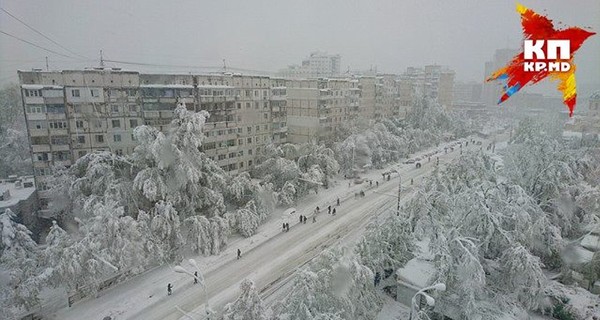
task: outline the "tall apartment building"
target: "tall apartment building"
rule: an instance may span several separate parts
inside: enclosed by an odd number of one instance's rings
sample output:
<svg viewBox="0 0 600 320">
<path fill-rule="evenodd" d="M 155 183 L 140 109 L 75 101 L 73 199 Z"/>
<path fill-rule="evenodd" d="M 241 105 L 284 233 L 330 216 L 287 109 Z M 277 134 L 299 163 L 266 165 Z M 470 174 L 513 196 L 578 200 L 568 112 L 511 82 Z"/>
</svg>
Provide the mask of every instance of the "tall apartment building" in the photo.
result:
<svg viewBox="0 0 600 320">
<path fill-rule="evenodd" d="M 307 58 L 303 60 L 301 65 L 292 65 L 287 68 L 282 70 L 279 72 L 281 76 L 289 78 L 319 78 L 326 77 L 328 78 L 337 76 L 340 74 L 341 62 L 341 58 L 340 54 L 332 55 L 322 52 L 312 52 Z"/>
<path fill-rule="evenodd" d="M 227 171 L 235 172 L 249 170 L 255 163 L 255 158 L 265 144 L 272 142 L 282 143 L 287 141 L 287 80 L 234 74 L 196 75 L 142 74 L 137 72 L 98 68 L 100 69 L 52 72 L 33 71 L 19 73 L 25 112 L 33 157 L 34 172 L 42 210 L 48 206 L 47 182 L 52 165 L 70 165 L 88 152 L 108 150 L 118 154 L 131 153 L 136 145 L 132 134 L 134 127 L 145 124 L 165 131 L 173 117 L 173 111 L 180 100 L 190 110 L 207 110 L 210 114 L 205 129 L 206 138 L 202 147 L 205 153 Z"/>
<path fill-rule="evenodd" d="M 401 106 L 410 106 L 416 97 L 422 95 L 437 100 L 441 105 L 451 106 L 453 100 L 454 80 L 455 72 L 439 65 L 428 65 L 422 68 L 414 67 L 408 67 L 406 71 L 400 76 L 399 83 L 399 97 Z"/>
<path fill-rule="evenodd" d="M 289 132 L 288 141 L 294 143 L 299 143 L 325 141 L 333 137 L 344 121 L 354 119 L 358 116 L 360 91 L 358 81 L 347 79 L 296 79 L 289 81 L 287 91 L 288 102 L 287 109 L 287 124 Z"/>
<path fill-rule="evenodd" d="M 497 70 L 507 64 L 514 56 L 518 54 L 518 50 L 514 49 L 499 49 L 495 51 L 494 55 L 492 60 L 485 63 L 484 72 L 484 81 L 482 96 L 483 102 L 487 105 L 496 105 L 498 102 L 502 94 L 502 84 L 495 82 L 485 82 L 485 80 L 490 76 Z M 509 104 L 513 102 L 511 101 Z"/>
</svg>

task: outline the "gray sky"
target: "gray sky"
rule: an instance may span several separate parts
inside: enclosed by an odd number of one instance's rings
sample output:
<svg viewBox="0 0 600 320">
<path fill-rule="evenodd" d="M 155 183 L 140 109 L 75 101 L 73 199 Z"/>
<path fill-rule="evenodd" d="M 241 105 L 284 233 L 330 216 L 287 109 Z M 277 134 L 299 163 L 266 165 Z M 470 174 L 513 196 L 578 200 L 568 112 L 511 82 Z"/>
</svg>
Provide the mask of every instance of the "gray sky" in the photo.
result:
<svg viewBox="0 0 600 320">
<path fill-rule="evenodd" d="M 79 68 L 98 64 L 99 52 L 102 48 L 107 59 L 174 65 L 221 66 L 224 58 L 230 66 L 256 70 L 275 71 L 290 64 L 297 64 L 312 51 L 319 50 L 342 54 L 342 68 L 367 69 L 373 64 L 379 71 L 399 73 L 407 67 L 435 63 L 449 66 L 457 71 L 457 78 L 461 80 L 482 80 L 485 61 L 490 59 L 497 48 L 521 46 L 520 20 L 513 1 L 503 0 L 488 1 L 474 0 L 388 0 L 374 1 L 352 0 L 314 0 L 298 1 L 264 0 L 208 1 L 92 0 L 0 0 L 1 6 L 65 47 L 94 61 L 80 61 L 55 55 L 0 34 L 0 84 L 16 80 L 16 69 L 45 68 L 44 56 L 49 56 L 51 69 Z M 522 0 L 523 4 L 569 26 L 587 26 L 600 33 L 600 0 Z M 600 88 L 600 35 L 595 35 L 586 42 L 576 56 L 578 85 L 585 91 Z M 39 45 L 68 55 L 72 55 L 19 23 L 0 11 L 0 29 Z M 140 67 L 119 65 L 128 69 L 145 71 L 186 72 L 190 69 Z"/>
</svg>

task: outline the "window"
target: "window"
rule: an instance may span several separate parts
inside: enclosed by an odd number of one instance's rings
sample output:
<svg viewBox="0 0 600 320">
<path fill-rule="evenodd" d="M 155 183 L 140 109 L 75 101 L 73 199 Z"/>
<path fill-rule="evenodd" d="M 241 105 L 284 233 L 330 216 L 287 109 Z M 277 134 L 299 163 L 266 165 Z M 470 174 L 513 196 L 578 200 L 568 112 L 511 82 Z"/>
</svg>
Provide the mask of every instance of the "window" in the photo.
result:
<svg viewBox="0 0 600 320">
<path fill-rule="evenodd" d="M 218 160 L 224 160 L 226 157 L 227 156 L 223 154 L 218 156 Z"/>
<path fill-rule="evenodd" d="M 238 145 L 243 145 L 243 141 L 245 140 L 241 139 L 238 139 Z"/>
<path fill-rule="evenodd" d="M 115 152 L 116 155 L 122 156 L 123 154 L 123 150 L 121 149 L 116 149 Z"/>
<path fill-rule="evenodd" d="M 102 126 L 102 121 L 99 119 L 95 119 L 94 122 L 94 127 L 97 128 L 101 128 Z"/>
<path fill-rule="evenodd" d="M 248 126 L 250 127 L 247 127 L 247 132 L 250 133 L 252 132 L 252 127 Z"/>
<path fill-rule="evenodd" d="M 242 104 L 238 102 L 237 104 L 237 108 L 240 109 L 241 109 Z"/>
<path fill-rule="evenodd" d="M 56 145 L 65 145 L 69 144 L 68 139 L 69 141 L 68 136 L 52 136 L 51 139 L 51 144 Z"/>
<path fill-rule="evenodd" d="M 82 113 L 82 106 L 80 105 L 75 105 L 73 108 L 75 113 Z"/>
<path fill-rule="evenodd" d="M 256 132 L 259 132 L 260 130 L 260 125 L 256 125 Z"/>
<path fill-rule="evenodd" d="M 48 153 L 38 153 L 34 154 L 34 156 L 37 161 L 48 161 Z"/>
<path fill-rule="evenodd" d="M 264 113 L 263 116 L 264 119 L 268 119 L 268 113 Z"/>
<path fill-rule="evenodd" d="M 241 134 L 243 130 L 241 127 L 237 129 L 238 134 Z"/>
<path fill-rule="evenodd" d="M 137 105 L 129 105 L 128 107 L 130 112 L 137 112 Z"/>
<path fill-rule="evenodd" d="M 137 127 L 138 125 L 138 120 L 136 119 L 131 119 L 129 120 L 130 124 L 130 127 L 133 128 Z"/>
<path fill-rule="evenodd" d="M 259 102 L 255 102 L 254 105 L 255 105 L 255 109 L 258 109 L 259 107 Z"/>
<path fill-rule="evenodd" d="M 117 113 L 119 112 L 119 108 L 118 105 L 111 105 L 111 109 L 112 113 Z"/>
<path fill-rule="evenodd" d="M 36 137 L 31 137 L 31 144 L 34 145 L 45 145 L 49 144 L 49 140 L 47 136 L 40 136 Z"/>
<path fill-rule="evenodd" d="M 83 128 L 83 121 L 81 120 L 77 120 L 76 123 L 76 128 Z"/>
<path fill-rule="evenodd" d="M 96 89 L 90 89 L 90 93 L 92 97 L 98 97 L 99 95 L 99 91 Z"/>
<path fill-rule="evenodd" d="M 50 104 L 46 106 L 46 108 L 48 113 L 63 113 L 65 112 L 65 108 L 64 104 Z"/>
<path fill-rule="evenodd" d="M 42 97 L 42 90 L 25 90 L 25 93 L 26 97 Z"/>
<path fill-rule="evenodd" d="M 229 153 L 229 158 L 232 159 L 230 158 L 235 158 L 236 156 L 236 154 L 234 153 Z"/>
<path fill-rule="evenodd" d="M 240 169 L 244 167 L 244 162 L 240 162 L 239 165 L 239 167 Z"/>
<path fill-rule="evenodd" d="M 244 157 L 244 152 L 242 149 L 240 152 L 239 150 L 238 156 L 242 157 L 243 155 Z"/>
<path fill-rule="evenodd" d="M 96 142 L 100 143 L 104 143 L 104 135 L 96 135 L 95 138 Z"/>
<path fill-rule="evenodd" d="M 249 109 L 251 107 L 249 102 L 246 102 L 246 109 Z"/>
<path fill-rule="evenodd" d="M 227 141 L 227 145 L 230 147 L 235 146 L 235 139 L 231 139 Z"/>
<path fill-rule="evenodd" d="M 250 137 L 247 138 L 247 143 L 250 144 L 252 143 L 252 138 Z"/>
<path fill-rule="evenodd" d="M 120 128 L 120 120 L 112 120 L 112 128 Z"/>
<path fill-rule="evenodd" d="M 80 144 L 84 144 L 85 142 L 85 136 L 81 135 L 79 136 L 77 136 L 77 142 Z"/>
<path fill-rule="evenodd" d="M 253 154 L 253 150 L 252 149 L 248 149 L 248 155 L 252 155 Z"/>
<path fill-rule="evenodd" d="M 114 134 L 113 137 L 113 141 L 116 142 L 121 142 L 121 135 L 119 134 Z"/>
<path fill-rule="evenodd" d="M 72 97 L 80 97 L 80 90 L 78 89 L 72 89 L 71 92 Z"/>
<path fill-rule="evenodd" d="M 249 160 L 248 162 L 248 166 L 252 166 L 252 162 L 253 164 L 252 160 Z"/>
<path fill-rule="evenodd" d="M 82 151 L 78 151 L 78 157 L 80 158 L 86 155 L 87 153 L 87 151 L 81 150 Z"/>
</svg>

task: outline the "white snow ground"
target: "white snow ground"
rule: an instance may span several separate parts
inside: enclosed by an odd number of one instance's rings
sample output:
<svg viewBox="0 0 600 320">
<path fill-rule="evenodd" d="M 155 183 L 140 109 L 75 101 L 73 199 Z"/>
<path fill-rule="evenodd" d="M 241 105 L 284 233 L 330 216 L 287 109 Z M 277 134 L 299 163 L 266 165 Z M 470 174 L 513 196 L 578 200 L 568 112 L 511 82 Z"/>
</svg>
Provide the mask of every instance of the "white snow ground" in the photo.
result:
<svg viewBox="0 0 600 320">
<path fill-rule="evenodd" d="M 390 167 L 367 174 L 363 177 L 380 182 L 380 187 L 367 190 L 364 198 L 354 199 L 354 193 L 367 188 L 369 183 L 348 187 L 347 180 L 343 180 L 327 190 L 320 190 L 319 194 L 307 196 L 296 205 L 296 212 L 290 221 L 291 227 L 288 233 L 281 233 L 281 213 L 286 209 L 280 209 L 272 215 L 272 219 L 260 227 L 257 234 L 249 238 L 238 237 L 231 240 L 226 250 L 217 256 L 195 257 L 204 274 L 207 283 L 210 306 L 217 311 L 237 297 L 240 283 L 245 278 L 251 278 L 267 300 L 283 286 L 294 272 L 325 249 L 335 244 L 347 235 L 356 239 L 359 231 L 373 218 L 388 210 L 396 207 L 396 194 L 398 186 L 398 176 L 393 174 L 390 182 L 381 182 L 381 172 L 389 171 Z M 65 307 L 48 316 L 48 319 L 102 319 L 107 315 L 117 320 L 128 319 L 190 319 L 179 311 L 178 307 L 196 319 L 202 319 L 204 299 L 204 291 L 200 285 L 194 285 L 191 276 L 172 272 L 173 265 L 164 265 L 148 271 L 101 293 L 99 297 L 81 302 L 70 308 Z M 394 165 L 402 174 L 403 195 L 407 195 L 411 177 L 419 184 L 422 180 L 417 178 L 431 173 L 435 163 L 433 157 L 431 163 L 424 161 L 422 169 L 415 169 L 414 164 L 404 165 Z M 310 217 L 316 205 L 322 209 L 317 218 L 317 223 L 313 224 L 311 218 L 306 224 L 298 225 L 298 214 Z M 333 204 L 338 197 L 342 200 L 336 216 L 326 214 L 326 207 Z M 440 155 L 440 163 L 445 163 L 459 155 L 459 147 L 452 152 Z M 167 283 L 173 283 L 173 296 L 167 296 L 166 290 Z M 236 261 L 236 252 L 239 247 L 244 255 Z M 191 266 L 184 263 L 184 267 L 193 270 Z M 468 149 L 480 147 L 470 144 Z"/>
</svg>

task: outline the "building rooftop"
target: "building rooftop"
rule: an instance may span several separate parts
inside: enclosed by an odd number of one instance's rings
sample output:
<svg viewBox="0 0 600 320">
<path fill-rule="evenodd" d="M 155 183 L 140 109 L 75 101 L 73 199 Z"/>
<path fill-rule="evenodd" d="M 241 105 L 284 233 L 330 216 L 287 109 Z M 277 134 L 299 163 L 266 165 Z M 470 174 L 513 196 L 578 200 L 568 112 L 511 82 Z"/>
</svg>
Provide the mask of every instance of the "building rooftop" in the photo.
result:
<svg viewBox="0 0 600 320">
<path fill-rule="evenodd" d="M 33 177 L 28 176 L 26 177 L 19 177 L 15 182 L 15 179 L 10 179 L 0 180 L 0 200 L 0 211 L 5 211 L 2 209 L 16 205 L 19 201 L 27 199 L 35 192 L 35 185 Z M 5 195 L 9 195 L 7 199 L 2 198 Z"/>
</svg>

